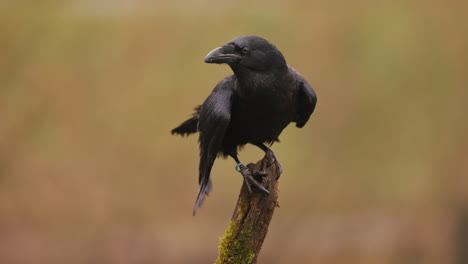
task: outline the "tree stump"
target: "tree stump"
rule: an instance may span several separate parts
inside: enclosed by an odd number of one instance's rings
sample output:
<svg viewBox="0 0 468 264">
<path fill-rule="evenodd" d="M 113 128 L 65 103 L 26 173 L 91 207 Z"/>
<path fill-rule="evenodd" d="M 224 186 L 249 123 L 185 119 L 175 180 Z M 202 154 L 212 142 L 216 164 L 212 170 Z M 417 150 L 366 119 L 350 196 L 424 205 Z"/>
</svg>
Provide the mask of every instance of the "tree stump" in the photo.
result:
<svg viewBox="0 0 468 264">
<path fill-rule="evenodd" d="M 236 207 L 229 225 L 224 235 L 221 239 L 219 247 L 219 254 L 215 264 L 253 264 L 257 262 L 257 258 L 264 240 L 267 233 L 269 224 L 271 220 L 275 209 L 278 205 L 278 184 L 277 179 L 280 175 L 275 163 L 273 163 L 274 157 L 269 153 L 261 160 L 256 163 L 247 165 L 250 171 L 261 171 L 267 174 L 264 176 L 258 176 L 257 180 L 263 184 L 263 185 L 270 193 L 269 195 L 254 188 L 252 194 L 250 194 L 247 187 L 243 184 L 241 189 Z"/>
</svg>

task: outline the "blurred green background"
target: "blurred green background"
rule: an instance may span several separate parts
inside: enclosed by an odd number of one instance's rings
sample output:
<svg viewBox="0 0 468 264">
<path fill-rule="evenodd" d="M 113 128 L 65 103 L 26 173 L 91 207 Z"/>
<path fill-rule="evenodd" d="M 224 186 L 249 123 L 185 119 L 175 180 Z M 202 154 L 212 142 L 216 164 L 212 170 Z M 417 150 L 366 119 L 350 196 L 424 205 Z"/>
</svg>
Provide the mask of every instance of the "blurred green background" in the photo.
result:
<svg viewBox="0 0 468 264">
<path fill-rule="evenodd" d="M 229 67 L 203 64 L 203 58 L 212 49 L 240 35 L 255 34 L 267 38 L 278 46 L 291 66 L 297 69 L 316 89 L 319 99 L 316 111 L 304 129 L 287 128 L 273 148 L 285 170 L 280 181 L 280 201 L 258 263 L 399 264 L 468 263 L 468 25 L 466 1 L 371 1 L 243 1 L 207 0 L 197 1 L 91 0 L 47 1 L 0 1 L 0 263 L 101 263 L 210 263 L 217 257 L 217 245 L 230 219 L 242 181 L 231 160 L 218 159 L 213 170 L 214 190 L 196 217 L 190 215 L 197 191 L 198 149 L 196 136 L 183 139 L 169 135 L 169 131 L 190 116 L 193 108 L 204 100 L 216 83 L 230 73 Z M 246 147 L 239 157 L 245 162 L 255 162 L 264 155 L 254 147 Z"/>
</svg>

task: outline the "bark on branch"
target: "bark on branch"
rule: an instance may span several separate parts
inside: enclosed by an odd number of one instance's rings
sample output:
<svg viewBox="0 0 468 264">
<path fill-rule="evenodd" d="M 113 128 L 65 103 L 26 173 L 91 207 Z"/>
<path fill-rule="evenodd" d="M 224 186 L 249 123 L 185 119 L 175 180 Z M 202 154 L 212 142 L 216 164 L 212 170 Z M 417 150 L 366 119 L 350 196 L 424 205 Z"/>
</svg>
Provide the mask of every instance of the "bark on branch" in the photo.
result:
<svg viewBox="0 0 468 264">
<path fill-rule="evenodd" d="M 254 188 L 251 195 L 244 183 L 242 187 L 236 207 L 229 225 L 224 235 L 221 239 L 219 247 L 219 256 L 214 264 L 253 264 L 257 262 L 257 258 L 264 240 L 267 233 L 269 224 L 271 220 L 275 209 L 278 205 L 277 199 L 278 199 L 277 179 L 279 173 L 275 163 L 272 162 L 273 158 L 272 155 L 267 154 L 264 158 L 256 163 L 247 165 L 250 171 L 263 171 L 268 174 L 258 179 L 270 193 L 269 195 L 259 191 Z"/>
</svg>

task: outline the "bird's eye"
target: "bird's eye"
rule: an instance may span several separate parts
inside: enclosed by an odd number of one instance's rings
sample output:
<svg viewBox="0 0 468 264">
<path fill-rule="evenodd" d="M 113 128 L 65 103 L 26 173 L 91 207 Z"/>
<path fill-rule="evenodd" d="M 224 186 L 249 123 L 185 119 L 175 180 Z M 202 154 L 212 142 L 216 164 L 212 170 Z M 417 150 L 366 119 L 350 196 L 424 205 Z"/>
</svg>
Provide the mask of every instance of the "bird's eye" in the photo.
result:
<svg viewBox="0 0 468 264">
<path fill-rule="evenodd" d="M 249 53 L 249 48 L 247 47 L 243 47 L 241 51 L 243 53 L 241 54 L 245 54 Z"/>
</svg>

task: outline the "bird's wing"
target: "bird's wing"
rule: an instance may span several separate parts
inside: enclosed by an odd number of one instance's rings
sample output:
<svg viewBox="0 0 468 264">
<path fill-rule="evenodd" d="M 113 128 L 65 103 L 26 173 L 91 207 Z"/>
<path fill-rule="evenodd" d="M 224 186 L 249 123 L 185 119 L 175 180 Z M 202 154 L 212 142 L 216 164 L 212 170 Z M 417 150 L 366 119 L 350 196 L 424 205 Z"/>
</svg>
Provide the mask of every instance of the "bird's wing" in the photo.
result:
<svg viewBox="0 0 468 264">
<path fill-rule="evenodd" d="M 296 80 L 298 91 L 298 99 L 297 112 L 295 121 L 297 127 L 302 128 L 306 124 L 314 110 L 317 102 L 317 97 L 315 92 L 311 85 L 296 71 L 290 67 L 292 73 Z"/>
<path fill-rule="evenodd" d="M 205 196 L 209 193 L 211 188 L 210 173 L 215 160 L 222 147 L 222 142 L 227 128 L 230 122 L 231 114 L 232 97 L 234 84 L 233 78 L 228 77 L 217 85 L 202 105 L 200 109 L 199 115 L 198 130 L 200 134 L 199 138 L 200 152 L 199 177 L 200 190 L 194 208 L 194 215 L 197 209 L 202 205 Z"/>
</svg>

